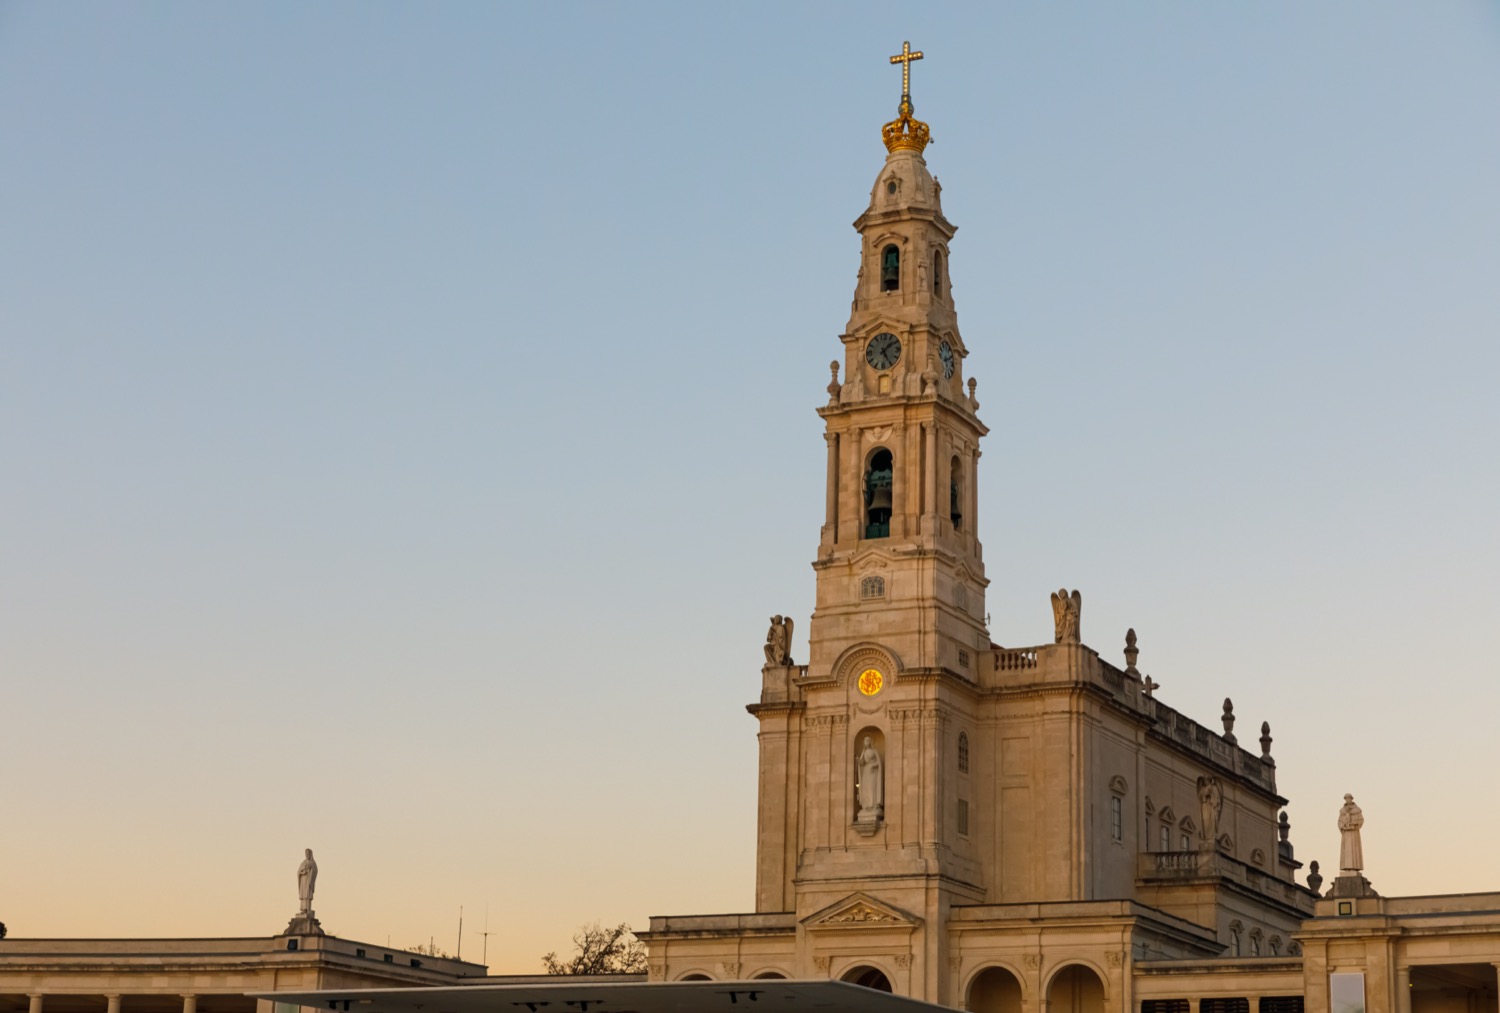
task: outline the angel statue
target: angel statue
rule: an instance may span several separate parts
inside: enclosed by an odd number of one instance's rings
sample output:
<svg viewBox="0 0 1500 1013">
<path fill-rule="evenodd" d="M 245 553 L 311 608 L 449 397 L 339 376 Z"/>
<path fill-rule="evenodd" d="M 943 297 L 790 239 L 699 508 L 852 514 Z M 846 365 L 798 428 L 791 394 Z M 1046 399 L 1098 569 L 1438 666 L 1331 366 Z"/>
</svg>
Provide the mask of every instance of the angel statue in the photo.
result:
<svg viewBox="0 0 1500 1013">
<path fill-rule="evenodd" d="M 1081 594 L 1076 588 L 1070 595 L 1064 587 L 1051 595 L 1051 600 L 1055 623 L 1055 642 L 1059 644 L 1080 644 Z"/>
<path fill-rule="evenodd" d="M 772 615 L 764 647 L 767 665 L 778 666 L 790 666 L 794 664 L 790 654 L 790 649 L 794 626 L 792 618 Z"/>
</svg>

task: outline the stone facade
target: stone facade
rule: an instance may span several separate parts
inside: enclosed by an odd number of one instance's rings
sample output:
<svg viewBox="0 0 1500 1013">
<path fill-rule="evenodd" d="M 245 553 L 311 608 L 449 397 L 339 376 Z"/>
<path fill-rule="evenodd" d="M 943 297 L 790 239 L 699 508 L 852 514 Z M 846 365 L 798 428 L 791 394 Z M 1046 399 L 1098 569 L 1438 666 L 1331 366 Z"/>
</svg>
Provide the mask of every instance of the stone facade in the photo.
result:
<svg viewBox="0 0 1500 1013">
<path fill-rule="evenodd" d="M 486 981 L 484 965 L 425 955 L 319 934 L 266 937 L 195 939 L 0 939 L 0 1013 L 203 1013 L 277 1013 L 274 1002 L 253 998 L 251 994 L 291 990 L 412 987 Z"/>
<path fill-rule="evenodd" d="M 953 227 L 922 155 L 927 135 L 904 96 L 901 119 L 886 127 L 888 154 L 855 227 L 861 238 L 855 293 L 823 418 L 827 472 L 808 665 L 766 655 L 758 700 L 747 708 L 759 723 L 759 841 L 753 914 L 655 917 L 647 934 L 652 981 L 778 977 L 844 979 L 951 1006 L 986 1011 L 1330 1010 L 1330 972 L 1364 974 L 1369 1009 L 1437 1010 L 1436 972 L 1413 982 L 1387 941 L 1412 926 L 1484 922 L 1483 939 L 1407 946 L 1410 961 L 1444 958 L 1467 968 L 1449 983 L 1477 1004 L 1450 1008 L 1494 1010 L 1495 896 L 1458 904 L 1448 923 L 1418 920 L 1445 903 L 1381 900 L 1359 874 L 1340 876 L 1325 899 L 1301 882 L 1277 785 L 1269 724 L 1262 724 L 1258 752 L 1239 745 L 1231 700 L 1216 732 L 1172 709 L 1138 668 L 1135 631 L 1126 632 L 1123 668 L 1084 644 L 1081 594 L 1064 589 L 1052 596 L 1056 620 L 1052 643 L 1007 648 L 990 642 L 986 626 L 984 561 L 976 527 L 981 439 L 986 435 L 947 276 Z"/>
</svg>

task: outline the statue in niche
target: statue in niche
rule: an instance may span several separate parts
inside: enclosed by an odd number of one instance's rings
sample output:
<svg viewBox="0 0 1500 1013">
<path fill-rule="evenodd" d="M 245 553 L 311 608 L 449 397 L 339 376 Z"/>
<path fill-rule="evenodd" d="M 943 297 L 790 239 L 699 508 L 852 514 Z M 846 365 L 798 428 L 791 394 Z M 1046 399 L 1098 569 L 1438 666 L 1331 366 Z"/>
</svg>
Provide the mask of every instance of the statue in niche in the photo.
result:
<svg viewBox="0 0 1500 1013">
<path fill-rule="evenodd" d="M 1359 874 L 1363 867 L 1363 860 L 1360 830 L 1364 822 L 1361 809 L 1354 803 L 1352 794 L 1346 794 L 1339 814 L 1338 825 L 1341 835 L 1340 862 L 1340 874 Z"/>
<path fill-rule="evenodd" d="M 305 852 L 305 859 L 301 862 L 297 871 L 298 891 L 301 914 L 310 916 L 312 912 L 312 902 L 318 870 L 317 865 L 313 857 L 312 849 L 308 848 Z"/>
<path fill-rule="evenodd" d="M 874 821 L 883 815 L 883 762 L 879 752 L 874 746 L 871 736 L 866 735 L 863 740 L 863 746 L 857 758 L 859 811 L 857 819 L 862 822 Z"/>
<path fill-rule="evenodd" d="M 1055 623 L 1055 642 L 1059 644 L 1080 644 L 1081 598 L 1081 592 L 1075 589 L 1070 595 L 1064 587 L 1051 595 L 1051 599 Z"/>
<path fill-rule="evenodd" d="M 794 625 L 793 620 L 778 615 L 771 618 L 764 648 L 767 666 L 793 666 L 793 661 L 790 654 L 790 647 Z"/>
<path fill-rule="evenodd" d="M 1217 777 L 1200 776 L 1197 780 L 1197 794 L 1200 804 L 1201 826 L 1200 833 L 1204 841 L 1211 847 L 1216 840 L 1218 825 L 1223 803 L 1222 791 Z"/>
</svg>

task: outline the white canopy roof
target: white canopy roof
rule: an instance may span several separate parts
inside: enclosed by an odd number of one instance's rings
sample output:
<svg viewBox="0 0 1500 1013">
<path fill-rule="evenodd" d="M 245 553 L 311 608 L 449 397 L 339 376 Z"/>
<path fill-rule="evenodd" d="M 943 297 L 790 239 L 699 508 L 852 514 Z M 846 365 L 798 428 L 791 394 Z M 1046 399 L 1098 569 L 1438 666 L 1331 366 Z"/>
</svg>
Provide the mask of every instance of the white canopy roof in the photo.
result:
<svg viewBox="0 0 1500 1013">
<path fill-rule="evenodd" d="M 255 997 L 340 1013 L 698 1013 L 702 1011 L 735 1013 L 947 1013 L 948 1008 L 839 981 L 764 979 L 749 981 L 699 981 L 664 983 L 633 982 L 613 983 L 593 981 L 570 984 L 565 980 L 540 983 L 490 984 L 425 988 L 332 990 L 264 993 Z"/>
</svg>

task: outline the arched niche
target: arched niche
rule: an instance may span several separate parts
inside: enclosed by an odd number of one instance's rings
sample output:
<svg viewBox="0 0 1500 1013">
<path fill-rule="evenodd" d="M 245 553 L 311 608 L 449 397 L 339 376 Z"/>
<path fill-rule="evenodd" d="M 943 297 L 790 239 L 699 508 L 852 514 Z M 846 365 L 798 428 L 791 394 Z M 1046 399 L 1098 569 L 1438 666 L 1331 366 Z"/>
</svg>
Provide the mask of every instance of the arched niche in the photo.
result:
<svg viewBox="0 0 1500 1013">
<path fill-rule="evenodd" d="M 1063 968 L 1054 975 L 1048 988 L 1049 1013 L 1105 1013 L 1105 993 L 1103 981 L 1092 968 L 1080 964 L 1072 964 Z"/>
<path fill-rule="evenodd" d="M 713 979 L 708 974 L 700 972 L 690 972 L 679 977 L 675 980 L 682 981 L 708 981 Z"/>
<path fill-rule="evenodd" d="M 789 979 L 789 975 L 773 969 L 758 972 L 751 976 L 753 980 Z"/>
<path fill-rule="evenodd" d="M 874 966 L 861 964 L 851 968 L 842 975 L 841 980 L 883 992 L 892 993 L 893 987 L 889 978 L 884 971 Z"/>
<path fill-rule="evenodd" d="M 885 786 L 888 781 L 886 741 L 882 730 L 876 725 L 868 725 L 860 728 L 853 737 L 852 744 L 853 753 L 851 765 L 854 780 L 852 796 L 854 801 L 853 818 L 856 823 L 872 824 L 883 821 L 885 804 Z M 873 774 L 880 779 L 866 791 L 862 781 L 866 767 L 863 758 L 868 739 L 868 748 L 873 749 L 880 761 Z M 866 807 L 866 801 L 873 803 Z"/>
<path fill-rule="evenodd" d="M 1019 1013 L 1023 1008 L 1023 995 L 1021 983 L 1015 974 L 1003 967 L 993 966 L 982 970 L 972 979 L 967 992 L 966 1008 L 973 1013 Z"/>
</svg>

